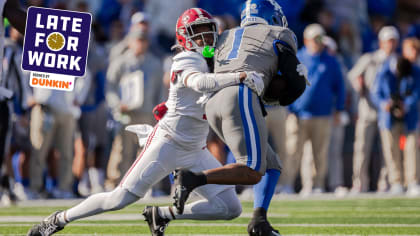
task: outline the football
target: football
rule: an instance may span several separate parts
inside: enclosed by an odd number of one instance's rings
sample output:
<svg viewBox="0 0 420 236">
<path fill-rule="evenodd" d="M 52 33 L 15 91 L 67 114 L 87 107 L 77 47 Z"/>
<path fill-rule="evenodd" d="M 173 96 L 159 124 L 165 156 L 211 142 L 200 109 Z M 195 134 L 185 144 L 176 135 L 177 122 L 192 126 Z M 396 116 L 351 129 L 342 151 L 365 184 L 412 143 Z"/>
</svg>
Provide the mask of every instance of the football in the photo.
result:
<svg viewBox="0 0 420 236">
<path fill-rule="evenodd" d="M 264 98 L 270 101 L 273 100 L 278 100 L 279 94 L 286 86 L 286 83 L 282 75 L 280 75 L 276 74 L 270 82 L 264 94 Z"/>
</svg>

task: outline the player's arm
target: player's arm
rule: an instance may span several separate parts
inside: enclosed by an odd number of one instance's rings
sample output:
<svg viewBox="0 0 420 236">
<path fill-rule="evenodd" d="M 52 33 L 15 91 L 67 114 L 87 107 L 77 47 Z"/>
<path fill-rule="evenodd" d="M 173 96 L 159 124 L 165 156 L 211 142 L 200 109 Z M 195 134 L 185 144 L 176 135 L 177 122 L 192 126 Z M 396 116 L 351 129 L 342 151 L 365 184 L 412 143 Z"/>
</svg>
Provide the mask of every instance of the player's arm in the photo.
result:
<svg viewBox="0 0 420 236">
<path fill-rule="evenodd" d="M 289 105 L 295 101 L 302 94 L 306 88 L 307 80 L 305 71 L 306 69 L 299 61 L 296 56 L 296 52 L 293 47 L 283 41 L 280 40 L 275 43 L 275 48 L 278 58 L 278 69 L 281 73 L 281 75 L 277 75 L 273 80 L 277 79 L 283 82 L 281 87 L 277 94 L 277 98 L 280 104 L 284 106 Z"/>
<path fill-rule="evenodd" d="M 248 72 L 226 73 L 208 73 L 194 72 L 188 73 L 188 71 L 183 82 L 185 86 L 190 88 L 198 92 L 203 93 L 210 93 L 215 92 L 221 89 L 226 87 L 243 83 L 254 91 L 259 95 L 260 95 L 264 87 L 264 84 L 262 80 L 262 75 L 258 74 L 255 72 Z"/>
<path fill-rule="evenodd" d="M 27 16 L 25 11 L 21 6 L 19 2 L 19 0 L 6 0 L 6 2 L 4 8 L 3 16 L 7 18 L 11 25 L 17 29 L 21 34 L 25 34 L 26 16 Z"/>
<path fill-rule="evenodd" d="M 222 73 L 218 74 L 214 73 L 188 72 L 183 82 L 185 86 L 190 88 L 196 91 L 201 93 L 205 93 L 214 92 L 226 87 L 239 84 L 246 78 L 246 73 L 242 72 L 234 73 Z"/>
</svg>

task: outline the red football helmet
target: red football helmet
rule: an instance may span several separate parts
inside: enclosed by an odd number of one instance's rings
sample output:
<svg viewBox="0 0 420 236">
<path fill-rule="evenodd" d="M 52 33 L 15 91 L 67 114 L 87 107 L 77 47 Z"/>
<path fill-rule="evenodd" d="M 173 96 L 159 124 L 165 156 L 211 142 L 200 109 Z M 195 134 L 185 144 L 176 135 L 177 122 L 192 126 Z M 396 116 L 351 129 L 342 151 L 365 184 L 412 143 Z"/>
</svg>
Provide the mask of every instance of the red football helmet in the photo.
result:
<svg viewBox="0 0 420 236">
<path fill-rule="evenodd" d="M 216 22 L 210 14 L 206 11 L 200 8 L 192 8 L 187 10 L 178 18 L 176 26 L 176 36 L 178 44 L 182 46 L 185 50 L 195 50 L 203 48 L 199 46 L 194 42 L 193 38 L 202 37 L 204 44 L 211 47 L 215 47 L 217 36 L 217 26 Z M 199 25 L 207 25 L 207 23 L 210 27 L 211 31 L 201 32 L 196 32 L 195 27 Z M 212 46 L 206 43 L 204 35 L 211 34 L 213 38 Z"/>
</svg>

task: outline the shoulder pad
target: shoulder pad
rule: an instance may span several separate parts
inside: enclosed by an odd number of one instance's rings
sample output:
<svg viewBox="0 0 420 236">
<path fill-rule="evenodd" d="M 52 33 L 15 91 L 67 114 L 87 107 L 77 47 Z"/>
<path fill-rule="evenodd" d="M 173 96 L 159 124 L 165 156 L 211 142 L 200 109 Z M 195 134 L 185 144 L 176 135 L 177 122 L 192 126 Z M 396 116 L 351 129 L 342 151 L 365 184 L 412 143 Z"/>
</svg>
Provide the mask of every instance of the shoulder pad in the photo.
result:
<svg viewBox="0 0 420 236">
<path fill-rule="evenodd" d="M 203 56 L 196 52 L 189 51 L 185 51 L 178 54 L 173 58 L 172 71 L 196 70 L 200 71 L 207 72 L 208 68 L 207 64 Z"/>
<path fill-rule="evenodd" d="M 297 52 L 297 48 L 298 48 L 296 35 L 290 29 L 282 27 L 278 27 L 279 29 L 278 35 L 277 39 L 280 40 L 289 46 L 293 50 L 296 55 Z"/>
</svg>

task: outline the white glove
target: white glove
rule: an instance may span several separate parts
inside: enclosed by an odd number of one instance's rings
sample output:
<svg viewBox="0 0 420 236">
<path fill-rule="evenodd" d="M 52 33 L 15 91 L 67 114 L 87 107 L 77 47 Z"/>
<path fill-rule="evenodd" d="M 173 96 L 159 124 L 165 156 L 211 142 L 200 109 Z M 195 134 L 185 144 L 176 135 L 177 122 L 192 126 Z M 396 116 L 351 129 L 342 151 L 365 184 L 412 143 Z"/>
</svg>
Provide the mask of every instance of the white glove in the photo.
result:
<svg viewBox="0 0 420 236">
<path fill-rule="evenodd" d="M 213 93 L 204 93 L 197 101 L 196 103 L 199 104 L 201 104 L 201 106 L 204 106 L 208 101 Z"/>
<path fill-rule="evenodd" d="M 126 126 L 125 130 L 135 133 L 137 135 L 139 144 L 140 147 L 144 147 L 150 134 L 152 133 L 153 129 L 153 127 L 147 124 L 135 124 L 137 125 L 132 125 Z"/>
<path fill-rule="evenodd" d="M 308 71 L 305 65 L 304 64 L 300 64 L 298 65 L 297 66 L 296 71 L 298 72 L 300 76 L 304 76 L 305 80 L 306 80 L 306 84 L 309 86 L 311 85 L 308 79 L 307 80 L 308 75 Z"/>
<path fill-rule="evenodd" d="M 244 84 L 252 90 L 257 93 L 257 94 L 259 97 L 262 93 L 264 88 L 264 84 L 263 79 L 262 79 L 264 75 L 262 73 L 258 73 L 254 71 L 249 71 L 251 72 L 245 72 L 247 76 L 246 77 L 243 82 Z"/>
</svg>

